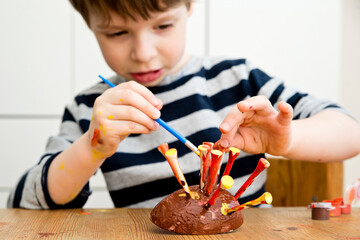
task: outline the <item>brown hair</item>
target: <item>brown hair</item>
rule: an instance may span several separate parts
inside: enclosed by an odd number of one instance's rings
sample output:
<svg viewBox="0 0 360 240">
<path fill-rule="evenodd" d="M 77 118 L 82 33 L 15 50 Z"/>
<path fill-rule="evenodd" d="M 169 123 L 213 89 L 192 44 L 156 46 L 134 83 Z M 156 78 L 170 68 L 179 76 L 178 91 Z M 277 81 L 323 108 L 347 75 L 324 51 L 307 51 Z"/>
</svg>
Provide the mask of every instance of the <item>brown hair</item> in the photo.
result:
<svg viewBox="0 0 360 240">
<path fill-rule="evenodd" d="M 125 19 L 131 18 L 131 19 L 136 21 L 136 17 L 139 16 L 145 20 L 149 19 L 152 12 L 161 12 L 173 7 L 177 6 L 181 4 L 185 4 L 187 8 L 190 8 L 191 2 L 194 0 L 69 0 L 72 5 L 82 16 L 87 24 L 89 25 L 89 16 L 91 11 L 92 11 L 103 16 L 106 23 L 108 23 L 111 21 L 110 12 L 112 11 L 118 14 Z"/>
</svg>

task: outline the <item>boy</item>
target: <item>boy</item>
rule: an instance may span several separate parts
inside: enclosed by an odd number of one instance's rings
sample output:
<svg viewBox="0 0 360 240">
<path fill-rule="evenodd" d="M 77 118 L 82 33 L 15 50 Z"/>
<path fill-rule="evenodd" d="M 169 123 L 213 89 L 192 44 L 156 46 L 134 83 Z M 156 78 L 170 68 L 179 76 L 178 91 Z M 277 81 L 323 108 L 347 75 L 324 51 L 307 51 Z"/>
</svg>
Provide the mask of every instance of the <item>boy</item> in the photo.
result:
<svg viewBox="0 0 360 240">
<path fill-rule="evenodd" d="M 100 168 L 104 176 L 115 207 L 152 207 L 165 196 L 180 188 L 166 161 L 156 149 L 161 143 L 168 142 L 170 146 L 178 149 L 179 161 L 189 185 L 199 184 L 199 162 L 197 156 L 153 121 L 160 117 L 170 125 L 179 131 L 195 145 L 200 145 L 203 141 L 214 142 L 220 139 L 221 147 L 236 146 L 243 152 L 232 168 L 231 176 L 236 180 L 233 189 L 237 190 L 244 178 L 254 170 L 258 160 L 265 153 L 284 156 L 293 159 L 312 161 L 339 161 L 359 154 L 360 126 L 333 102 L 321 100 L 285 87 L 281 81 L 270 77 L 243 59 L 205 58 L 184 54 L 186 22 L 192 11 L 192 0 L 107 0 L 70 0 L 74 7 L 82 16 L 95 35 L 107 64 L 118 74 L 110 80 L 117 86 L 112 88 L 103 83 L 99 83 L 78 95 L 73 103 L 66 107 L 59 135 L 49 139 L 46 151 L 39 163 L 25 174 L 9 197 L 8 206 L 37 209 L 82 207 L 90 194 L 89 179 Z M 242 197 L 241 202 L 260 196 L 264 191 L 265 178 L 263 174 Z"/>
</svg>

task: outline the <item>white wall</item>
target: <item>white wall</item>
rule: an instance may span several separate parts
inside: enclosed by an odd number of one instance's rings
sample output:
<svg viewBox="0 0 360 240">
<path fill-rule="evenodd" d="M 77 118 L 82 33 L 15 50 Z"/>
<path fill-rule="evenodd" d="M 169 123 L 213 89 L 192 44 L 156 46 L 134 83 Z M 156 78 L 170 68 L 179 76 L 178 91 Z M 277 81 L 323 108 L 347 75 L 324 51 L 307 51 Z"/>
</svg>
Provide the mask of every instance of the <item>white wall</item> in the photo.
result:
<svg viewBox="0 0 360 240">
<path fill-rule="evenodd" d="M 342 67 L 341 71 L 342 75 L 341 82 L 341 98 L 345 106 L 360 120 L 360 98 L 359 94 L 360 86 L 360 0 L 347 0 L 343 1 L 342 48 Z M 345 187 L 357 179 L 360 179 L 360 155 L 345 162 L 344 167 L 344 183 Z M 360 202 L 355 205 L 360 206 Z"/>
<path fill-rule="evenodd" d="M 360 46 L 360 2 L 356 0 L 245 0 L 197 0 L 194 14 L 189 22 L 188 51 L 197 54 L 220 55 L 229 55 L 249 58 L 254 63 L 271 75 L 280 77 L 290 84 L 321 97 L 330 98 L 339 101 L 360 119 L 359 99 L 356 94 L 360 86 Z M 22 173 L 37 162 L 44 148 L 48 136 L 56 134 L 64 106 L 74 94 L 98 81 L 97 75 L 111 76 L 112 72 L 106 65 L 96 44 L 95 39 L 81 18 L 71 7 L 67 1 L 19 0 L 19 1 L 0 1 L 0 27 L 2 31 L 0 39 L 0 131 L 2 136 L 0 143 L 2 152 L 0 174 L 0 208 L 4 207 L 9 189 L 15 184 Z M 113 207 L 102 177 L 98 173 L 91 181 L 95 193 L 85 207 Z M 360 160 L 356 158 L 345 162 L 345 185 L 359 177 Z"/>
</svg>

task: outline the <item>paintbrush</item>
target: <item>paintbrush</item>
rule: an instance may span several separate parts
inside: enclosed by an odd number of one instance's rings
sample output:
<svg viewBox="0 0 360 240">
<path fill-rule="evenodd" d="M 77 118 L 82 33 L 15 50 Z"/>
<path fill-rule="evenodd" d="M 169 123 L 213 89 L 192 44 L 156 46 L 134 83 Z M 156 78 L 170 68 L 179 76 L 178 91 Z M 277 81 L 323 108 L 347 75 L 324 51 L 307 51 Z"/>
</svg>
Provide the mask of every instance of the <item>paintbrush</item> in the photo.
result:
<svg viewBox="0 0 360 240">
<path fill-rule="evenodd" d="M 200 155 L 197 148 L 188 140 L 175 130 L 172 128 L 165 122 L 160 118 L 156 119 L 153 119 L 157 122 L 164 128 L 179 140 L 184 144 L 191 150 L 199 156 Z M 99 78 L 100 78 L 111 87 L 115 87 L 115 85 L 100 75 L 99 74 Z"/>
</svg>

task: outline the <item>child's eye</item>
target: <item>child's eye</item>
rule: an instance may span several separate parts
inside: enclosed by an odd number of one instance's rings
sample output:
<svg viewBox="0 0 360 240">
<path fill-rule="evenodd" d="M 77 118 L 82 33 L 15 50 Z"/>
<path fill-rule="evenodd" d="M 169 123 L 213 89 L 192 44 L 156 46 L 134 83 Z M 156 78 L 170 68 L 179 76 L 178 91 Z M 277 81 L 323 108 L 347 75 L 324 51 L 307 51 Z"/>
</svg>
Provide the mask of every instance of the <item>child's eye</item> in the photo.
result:
<svg viewBox="0 0 360 240">
<path fill-rule="evenodd" d="M 157 28 L 161 30 L 164 30 L 174 25 L 170 24 L 161 24 L 163 25 L 159 25 Z"/>
<path fill-rule="evenodd" d="M 127 32 L 125 31 L 119 31 L 121 32 L 116 32 L 107 34 L 107 36 L 112 37 L 117 37 L 125 35 Z"/>
</svg>

